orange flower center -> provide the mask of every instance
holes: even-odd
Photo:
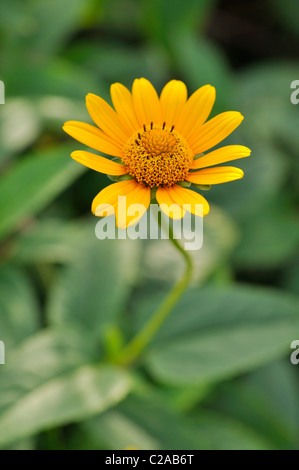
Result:
[[[161,127],[151,125],[138,132],[134,133],[124,146],[122,159],[129,171],[130,175],[140,182],[146,183],[150,187],[157,187],[161,185],[169,187],[180,181],[184,181],[188,173],[193,158],[193,154],[184,138],[172,128],[167,130],[164,125]]]

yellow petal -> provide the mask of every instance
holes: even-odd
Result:
[[[197,172],[188,173],[190,174],[186,178],[186,180],[192,183],[199,184],[204,184],[210,185],[223,183],[231,181],[242,178],[244,176],[244,172],[240,169],[235,167],[231,167],[227,166],[228,167],[223,167],[209,168],[201,170]]]
[[[122,146],[128,139],[130,135],[127,131],[122,124],[121,119],[108,103],[100,97],[96,95],[89,93],[86,98],[86,105],[89,113],[94,122],[109,136],[117,143]]]
[[[193,140],[188,140],[190,146],[194,154],[202,153],[209,149],[213,147],[223,140],[236,129],[243,120],[243,116],[238,112],[231,111],[222,113],[216,116],[201,126],[196,135],[193,136]]]
[[[126,181],[115,183],[103,189],[94,199],[92,203],[92,211],[96,216],[110,215],[115,213],[117,226],[123,228],[127,227],[138,222],[147,209],[150,203],[150,188],[144,184],[138,183],[134,179]],[[131,205],[136,203],[141,205],[138,217],[134,215],[127,216],[127,211]]]
[[[186,211],[179,205],[173,200],[171,188],[165,188],[161,186],[157,190],[156,194],[156,198],[162,211],[163,212],[169,217],[170,217],[175,220],[181,219],[185,215]]]
[[[83,151],[74,151],[71,155],[72,158],[82,164],[92,169],[101,173],[112,175],[123,175],[128,173],[128,169],[124,166],[120,164],[98,155],[89,152]]]
[[[123,124],[128,132],[132,134],[137,131],[140,127],[134,110],[132,94],[130,92],[125,86],[119,83],[113,83],[111,87],[110,91],[113,104],[116,111],[122,120]]]
[[[161,108],[160,101],[156,91],[152,84],[147,80],[143,78],[133,80],[134,81],[132,90],[134,107],[138,120],[140,128],[144,125],[148,125],[152,122],[155,124],[161,125],[162,121]]]
[[[213,107],[215,100],[215,88],[210,85],[205,85],[192,94],[184,106],[177,121],[176,130],[184,136],[186,140],[194,140],[194,137],[198,135],[199,129],[208,117]]]
[[[168,216],[174,219],[178,219],[183,217],[187,211],[199,216],[208,214],[209,210],[209,206],[206,200],[202,196],[195,192],[191,190],[187,189],[175,184],[172,187],[168,188],[159,187],[156,194],[156,198],[160,206],[162,211]],[[170,211],[172,209],[173,213],[172,215]]]
[[[230,145],[218,149],[211,152],[193,161],[192,166],[191,164],[191,169],[196,169],[203,168],[215,165],[229,161],[246,157],[250,155],[251,151],[250,149],[244,146],[238,145]]]
[[[96,127],[86,123],[74,121],[69,121],[64,124],[63,128],[65,132],[80,142],[94,149],[102,152],[109,155],[120,157],[121,155],[121,146],[119,145],[100,130]]]
[[[179,115],[187,99],[187,89],[185,84],[181,81],[176,80],[172,80],[166,84],[161,93],[160,99],[162,112],[162,119],[166,124],[169,128],[176,124]]]
[[[199,216],[206,216],[209,212],[209,205],[205,198],[199,194],[192,190],[184,188],[180,186],[175,184],[170,188],[172,193],[171,196],[173,200],[187,211]]]
[[[134,179],[125,181],[114,183],[108,186],[103,189],[97,194],[93,200],[91,209],[94,214],[96,213],[96,210],[99,205],[105,204],[113,206],[113,207],[117,205],[117,199],[119,195],[121,196],[126,195],[126,192],[134,187],[135,189],[136,182]]]
[[[150,189],[147,185],[140,183],[135,182],[137,185],[137,189],[127,193],[126,200],[126,205],[127,213],[125,214],[122,207],[118,206],[118,210],[116,214],[116,222],[117,226],[123,229],[136,224],[141,218],[147,210],[150,204],[151,197],[151,193]]]

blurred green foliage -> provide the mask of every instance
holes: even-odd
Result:
[[[14,0],[0,2],[1,78],[6,86],[6,103],[0,107],[0,238],[0,338],[6,345],[6,365],[0,365],[0,447],[19,449],[121,449],[129,445],[144,449],[299,449],[299,366],[290,364],[290,343],[299,337],[299,248],[298,189],[299,107],[290,103],[290,83],[299,78],[297,0],[250,2],[191,0],[141,0]],[[92,198],[108,181],[105,176],[86,170],[68,157],[72,149],[79,148],[60,129],[65,120],[90,120],[84,107],[84,95],[93,92],[109,100],[109,85],[116,80],[130,87],[134,78],[144,76],[150,79],[159,90],[171,77],[185,80],[190,93],[206,83],[216,86],[217,98],[214,114],[234,108],[246,115],[242,126],[225,142],[249,145],[253,156],[240,163],[245,172],[244,180],[212,188],[208,195],[212,210],[204,224],[204,247],[194,255],[196,274],[193,286],[175,308],[170,317],[132,370],[120,369],[110,360],[141,326],[182,270],[182,261],[167,241],[97,241],[94,232],[96,219],[88,215]]]

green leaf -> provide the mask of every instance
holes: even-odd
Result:
[[[149,1],[145,0],[141,11],[141,24],[151,40],[155,40],[159,43],[171,43],[174,39],[176,35],[182,31],[198,31],[199,28],[203,29],[215,4],[215,0],[203,0],[199,2],[196,0],[190,0],[185,3],[180,0],[153,0]]]
[[[277,267],[292,257],[296,253],[299,242],[299,221],[295,210],[288,204],[274,200],[270,206],[263,206],[261,210],[257,211],[255,217],[251,217],[243,221],[241,226],[242,232],[241,242],[237,247],[233,257],[235,264],[242,269],[259,267],[266,268],[273,268]]]
[[[29,49],[29,53],[39,53],[39,57],[43,54],[48,54],[53,52],[64,44],[69,35],[79,26],[82,21],[82,16],[89,2],[88,0],[84,3],[80,0],[43,0],[43,3],[36,0],[32,0],[27,4],[18,0],[12,0],[9,4],[0,6],[0,13],[4,20],[1,25],[1,29],[5,31],[11,41],[9,45],[17,45],[23,48]]]
[[[194,35],[190,34],[190,31],[175,32],[170,45],[175,62],[182,76],[192,87],[194,91],[201,86],[208,84],[216,87],[217,98],[213,114],[219,111],[226,111],[228,106],[230,109],[232,105],[232,93],[234,84],[229,67],[224,55],[219,51],[215,45],[202,38],[198,38]]]
[[[284,361],[278,361],[267,365],[253,372],[239,381],[227,384],[221,387],[215,397],[215,407],[235,419],[241,421],[244,425],[249,426],[261,435],[265,436],[277,448],[282,450],[298,448],[299,436],[299,417],[298,380],[296,367],[290,362],[289,358]]]
[[[282,277],[282,281],[283,287],[299,295],[299,261],[298,254],[295,258],[294,256],[293,262],[284,272]]]
[[[72,64],[79,64],[83,70],[89,70],[94,76],[103,78],[107,83],[118,81],[122,83],[131,89],[134,79],[141,76],[150,77],[153,83],[157,84],[164,85],[169,75],[168,64],[163,53],[159,47],[152,47],[148,45],[132,48],[127,46],[122,42],[114,42],[96,43],[82,41],[73,46],[67,57]],[[100,86],[101,96],[109,101],[110,99],[108,87]]]
[[[114,410],[109,411],[101,416],[93,418],[82,424],[82,429],[81,434],[89,436],[94,444],[98,447],[113,449],[118,449],[130,446],[138,447],[142,450],[167,449],[192,449],[201,448],[202,443],[197,440],[192,426],[181,416],[168,408],[166,403],[160,403],[156,400],[150,399],[146,399],[135,394],[130,396]]]
[[[36,450],[36,443],[34,438],[29,438],[17,442],[15,443],[11,446],[9,446],[7,450],[28,450],[33,451],[31,450]]]
[[[0,198],[2,202],[0,210],[0,236],[5,236],[10,232],[16,230],[22,220],[35,214],[40,211],[50,203],[60,192],[68,187],[84,170],[83,166],[75,164],[68,155],[74,148],[69,146],[62,146],[57,148],[30,155],[25,157],[6,172],[2,177],[0,184]]]
[[[40,120],[44,122],[46,129],[50,129],[53,133],[61,133],[61,124],[66,121],[75,119],[81,121],[90,121],[90,117],[84,104],[84,93],[79,93],[78,99],[70,98],[64,96],[42,95],[41,97],[35,98],[31,97],[30,101],[34,103],[36,111]]]
[[[84,108],[84,98],[87,93],[92,92],[102,95],[103,86],[102,82],[87,71],[76,65],[63,59],[58,59],[43,63],[43,66],[30,63],[21,57],[18,57],[18,68],[19,72],[22,76],[22,80],[19,80],[19,75],[15,73],[15,63],[5,75],[5,85],[12,95],[23,95],[31,98],[34,97],[43,98],[50,95],[62,98],[68,98],[81,100],[82,111]],[[61,118],[64,119],[64,111]]]
[[[44,0],[40,2],[37,0],[32,0],[30,7],[31,14],[34,19],[34,27],[31,34],[28,38],[28,46],[33,50],[46,54],[51,53],[57,49],[60,49],[72,32],[76,30],[82,22],[82,19],[89,1],[83,2],[80,0]]]
[[[236,85],[236,100],[239,104],[240,110],[244,113],[245,119],[243,127],[244,132],[249,135],[252,141],[251,146],[254,150],[255,144],[262,140],[270,144],[275,148],[278,142],[282,140],[287,144],[290,141],[298,147],[297,106],[291,103],[291,93],[295,90],[290,87],[292,82],[298,76],[298,67],[297,63],[276,61],[251,66],[242,72]],[[263,100],[259,99],[263,95]]]
[[[102,412],[124,398],[129,391],[130,383],[127,373],[122,370],[108,366],[104,367],[85,366],[67,375],[55,379],[33,390],[15,403],[0,416],[0,446],[3,447],[20,439],[33,435],[42,430],[65,424],[77,422],[87,417]]]
[[[274,446],[262,435],[258,433],[248,426],[244,425],[242,421],[233,420],[229,416],[222,414],[209,411],[199,411],[193,421],[197,431],[199,440],[200,441],[206,442],[207,449],[214,450],[271,450]]]
[[[272,447],[262,436],[237,421],[230,420],[227,416],[205,411],[194,412],[189,416],[183,416],[176,411],[169,408],[167,401],[147,394],[143,397],[135,394],[131,395],[114,410],[109,411],[98,417],[93,418],[83,423],[78,438],[82,436],[89,439],[89,445],[94,448],[117,449],[133,446],[143,450],[168,449],[172,450],[233,449],[264,449]]]
[[[7,347],[6,352],[6,366],[0,368],[0,413],[38,387],[60,375],[70,371],[92,361],[96,358],[98,359],[98,353],[88,340],[84,332],[77,334],[72,331],[56,331],[47,329],[36,334],[24,341],[16,348]]]
[[[85,221],[67,222],[61,219],[48,218],[48,219],[37,220],[21,233],[16,236],[9,248],[8,253],[15,262],[22,263],[42,262],[45,263],[63,263],[70,262],[77,254],[79,245],[87,234],[89,225]]]
[[[291,179],[296,179],[298,174],[298,164],[297,151],[299,143],[298,136],[298,106],[293,105],[290,100],[292,89],[290,88],[291,82],[298,76],[298,65],[281,61],[250,66],[239,75],[235,87],[235,109],[241,111],[245,119],[237,130],[225,140],[225,144],[240,144],[248,146],[252,151],[251,157],[240,160],[237,165],[244,171],[244,178],[238,181],[221,185],[214,185],[209,194],[209,200],[219,203],[241,220],[246,220],[250,216],[254,215],[262,205],[268,205],[272,199],[277,197],[284,184],[289,184]],[[292,152],[294,167],[290,178],[291,162]],[[288,150],[292,146],[292,151]],[[299,186],[295,184],[295,189]]]
[[[32,287],[27,277],[21,270],[2,266],[0,269],[0,338],[5,344],[7,354],[11,347],[18,344],[23,340],[37,331],[39,324],[39,316],[37,300]]]
[[[219,205],[240,221],[246,220],[250,217],[254,216],[259,209],[261,205],[265,206],[271,202],[287,179],[288,165],[285,155],[278,147],[260,138],[257,143],[252,135],[247,135],[247,116],[245,112],[245,119],[243,123],[243,129],[237,130],[238,134],[229,139],[231,144],[242,144],[247,146],[252,149],[252,153],[250,157],[244,158],[238,162],[233,162],[235,166],[240,167],[244,172],[244,176],[242,179],[224,184],[213,185],[208,197],[211,206],[215,203]],[[229,142],[225,141],[225,145]]]
[[[84,90],[78,90],[79,99],[68,98],[64,96],[46,95],[42,91],[48,92],[46,85],[46,80],[41,76],[41,82],[45,88],[40,91],[41,97],[32,96],[29,98],[20,97],[12,98],[1,108],[0,121],[0,164],[2,165],[19,152],[24,150],[34,143],[41,134],[44,127],[54,133],[61,132],[61,127],[63,122],[74,119],[74,115],[79,120],[85,121],[91,120],[84,105]],[[33,84],[32,89],[33,94],[38,94],[38,87]],[[52,89],[52,91],[61,92],[61,83],[57,83],[57,89]],[[20,85],[26,87],[24,73],[23,78]],[[68,91],[70,91],[71,85],[69,80],[67,80]],[[79,82],[86,81],[83,77],[78,77]],[[32,76],[32,69],[30,69],[30,76]],[[73,72],[69,71],[70,75],[73,76]],[[52,80],[50,90],[54,83]],[[18,91],[24,91],[22,88]]]
[[[124,240],[99,240],[95,238],[94,229],[92,226],[79,246],[77,254],[74,258],[72,263],[63,270],[50,294],[48,310],[49,321],[58,328],[73,328],[79,331],[85,331],[95,340],[102,338],[108,328],[113,325],[122,310],[131,290],[131,284],[137,273],[137,269],[139,253],[139,245],[136,241]]]
[[[12,98],[1,108],[0,121],[0,156],[1,164],[6,161],[11,154],[23,150],[34,142],[40,134],[41,128],[41,124],[33,104],[29,100],[22,98]]]
[[[293,33],[298,35],[298,24],[297,20],[299,16],[299,6],[296,0],[275,0],[272,4],[272,10],[275,14],[276,20],[286,27],[287,32],[291,30]]]
[[[240,286],[220,289],[214,287],[206,288],[201,291],[189,291],[176,307],[161,329],[153,343],[145,354],[145,362],[152,375],[163,382],[174,384],[196,384],[221,380],[246,372],[283,355],[289,350],[291,341],[294,337],[294,332],[299,330],[298,298],[275,291],[238,285]]]

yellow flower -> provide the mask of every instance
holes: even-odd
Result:
[[[161,92],[160,99],[151,83],[143,77],[134,81],[131,93],[126,87],[119,83],[114,83],[111,87],[111,97],[115,110],[101,98],[93,94],[87,94],[86,103],[90,115],[97,127],[82,122],[72,121],[66,122],[63,128],[70,135],[82,143],[100,152],[116,157],[116,161],[85,151],[76,151],[71,154],[72,158],[92,169],[108,175],[118,177],[119,181],[104,188],[94,199],[92,205],[92,212],[100,216],[110,213],[105,208],[112,207],[116,215],[117,224],[124,227],[136,222],[149,207],[151,199],[151,190],[155,190],[156,198],[162,210],[174,219],[182,218],[187,210],[198,215],[206,215],[209,211],[208,202],[198,193],[181,185],[211,185],[232,181],[243,177],[243,171],[238,168],[227,166],[213,167],[219,164],[251,155],[247,146],[231,145],[219,148],[202,156],[198,156],[215,146],[229,135],[243,121],[243,116],[238,112],[231,111],[222,113],[207,121],[215,100],[215,88],[209,85],[202,86],[187,99],[187,88],[183,82],[175,80],[168,82]],[[126,216],[121,223],[117,216],[117,209],[120,196],[126,196],[126,206],[137,203],[144,207],[137,220],[134,216]],[[199,205],[203,205],[203,214],[198,210]],[[172,213],[168,210],[172,205]]]

